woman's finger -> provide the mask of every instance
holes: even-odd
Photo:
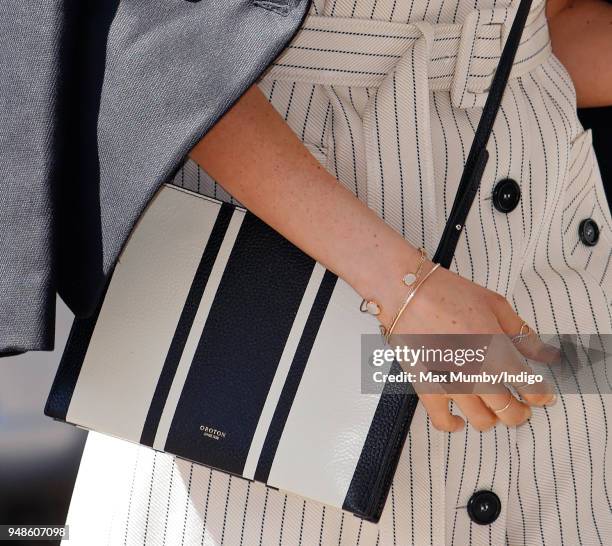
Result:
[[[464,420],[460,417],[452,414],[449,409],[449,400],[447,396],[438,394],[422,394],[418,397],[423,404],[435,428],[442,431],[453,432],[462,428],[465,424]]]
[[[475,385],[475,393],[480,396],[483,402],[496,416],[500,421],[508,426],[517,426],[525,422],[531,415],[531,410],[527,404],[517,399],[508,389],[503,382],[498,383],[480,384]],[[523,370],[524,364],[523,359],[506,335],[494,335],[489,344],[485,366],[487,371],[498,373],[504,371],[511,375],[517,375]],[[530,395],[532,401],[541,402],[539,398]]]
[[[505,333],[513,340],[517,350],[527,358],[540,362],[549,364],[558,363],[561,358],[561,352],[555,347],[543,342],[535,332],[514,310],[510,304],[504,297],[494,298],[493,305],[493,309],[497,317],[500,326]]]
[[[485,431],[491,429],[498,421],[497,417],[483,401],[479,396],[472,394],[458,394],[452,396],[453,401],[457,404],[462,413],[473,427],[480,431]]]
[[[486,369],[497,373],[506,372],[510,378],[520,378],[516,380],[509,379],[504,382],[515,388],[520,394],[522,401],[532,406],[552,405],[556,399],[553,386],[544,380],[530,384],[522,378],[534,378],[535,374],[515,345],[506,335],[501,334],[494,336],[489,345],[489,349],[487,353]],[[501,385],[494,385],[490,387],[487,385],[487,392],[504,394],[508,390]]]
[[[507,388],[503,388],[503,392],[492,394],[484,394],[480,396],[484,403],[495,415],[500,421],[508,426],[519,426],[528,420],[531,415],[531,411],[529,406],[518,400]]]

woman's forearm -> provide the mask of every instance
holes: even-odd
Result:
[[[317,162],[255,85],[241,99],[216,125],[191,152],[190,156],[230,193],[256,215],[304,251],[348,282],[363,297],[376,299],[383,306],[382,322],[387,324],[403,292],[399,280],[408,271],[414,270],[419,252],[346,189]]]
[[[253,86],[189,154],[232,195],[273,228],[346,281],[363,297],[375,299],[383,307],[379,319],[387,328],[406,295],[406,289],[401,280],[405,273],[415,271],[421,254],[321,167],[258,89]],[[504,298],[441,267],[431,277],[411,304],[411,311],[398,319],[395,333],[486,333],[515,335],[523,323]],[[455,399],[473,425],[483,430],[491,426],[499,419],[491,409],[507,405],[510,394],[504,386],[500,392],[469,397],[469,404],[462,398]],[[422,400],[435,425],[444,430],[457,430],[464,421],[450,414],[447,395],[422,395]],[[500,417],[507,425],[519,425],[531,415],[527,404],[541,405],[551,400],[546,394],[525,394],[525,402],[516,400],[512,409]],[[541,342],[534,338],[532,342],[518,348],[529,358],[542,354]],[[505,357],[509,369],[521,365],[509,340],[510,350]]]
[[[602,0],[548,0],[547,10],[553,50],[570,74],[576,88],[578,104],[581,107],[607,106],[612,104],[612,5]]]

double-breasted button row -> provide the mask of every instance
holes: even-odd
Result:
[[[506,178],[497,182],[493,189],[492,198],[493,205],[498,211],[506,214],[512,212],[519,204],[521,197],[521,190],[519,185],[514,179]],[[580,241],[587,246],[592,246],[596,245],[599,239],[599,227],[595,221],[591,218],[586,218],[581,221],[578,228],[578,233]]]

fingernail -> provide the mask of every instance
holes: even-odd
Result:
[[[546,405],[544,406],[550,406],[555,405],[557,401],[557,397],[556,394],[553,393],[550,400],[544,404]]]

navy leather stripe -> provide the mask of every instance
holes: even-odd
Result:
[[[223,203],[203,252],[172,340],[151,402],[141,435],[140,443],[152,447],[157,431],[158,425],[188,337],[213,266],[226,233],[234,209],[231,205]]]
[[[299,306],[314,266],[314,261],[253,215],[247,212],[237,237],[214,300],[174,415],[165,448],[169,452],[235,474],[242,473],[258,421]],[[237,337],[235,332],[251,333]]]
[[[66,347],[64,352],[44,410],[45,415],[60,420],[65,421],[73,394],[97,320],[99,312],[99,308],[92,317],[74,320]]]
[[[410,383],[397,383],[387,382],[382,393],[357,465],[343,504],[343,509],[357,514],[363,518],[375,522],[379,520],[402,449],[418,402],[418,398]],[[396,374],[402,371],[398,363],[394,362],[389,373]]]
[[[278,403],[269,428],[255,473],[255,480],[266,483],[268,479],[274,458],[292,405],[305,368],[307,364],[314,342],[333,292],[338,277],[327,270],[323,277],[312,308],[306,323]]]

